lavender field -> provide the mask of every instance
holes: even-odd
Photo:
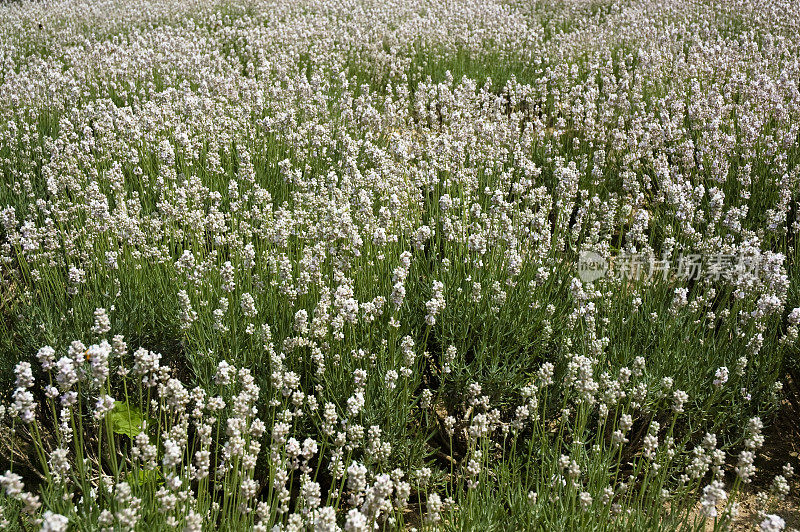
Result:
[[[125,0],[5,1],[0,1],[0,529],[15,531],[420,531],[793,530],[800,524],[800,209],[800,3],[796,0]]]

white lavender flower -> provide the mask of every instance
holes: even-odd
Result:
[[[724,502],[727,498],[727,494],[724,489],[722,482],[719,480],[715,480],[711,483],[704,487],[701,502],[703,512],[707,517],[714,518],[718,516],[717,506],[720,502]]]
[[[714,386],[719,387],[723,386],[728,380],[729,376],[728,367],[722,366],[716,370],[715,378],[713,382]]]
[[[92,332],[97,335],[101,336],[109,332],[111,328],[111,324],[106,308],[96,308],[94,312],[94,324],[92,328]]]
[[[48,510],[44,512],[42,517],[41,532],[64,532],[68,529],[69,519],[65,516],[51,512]]]
[[[779,516],[775,514],[768,514],[763,520],[760,524],[759,527],[762,532],[779,532],[785,529],[785,523],[784,519]]]

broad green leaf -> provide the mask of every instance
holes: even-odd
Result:
[[[127,476],[127,482],[130,484],[140,486],[152,484],[157,486],[163,484],[163,481],[160,472],[156,469],[152,470],[140,470],[137,475],[133,472],[129,472]]]
[[[109,414],[109,418],[111,422],[112,430],[115,434],[120,434],[133,438],[143,431],[144,415],[139,409],[121,401],[116,401],[113,409]]]

